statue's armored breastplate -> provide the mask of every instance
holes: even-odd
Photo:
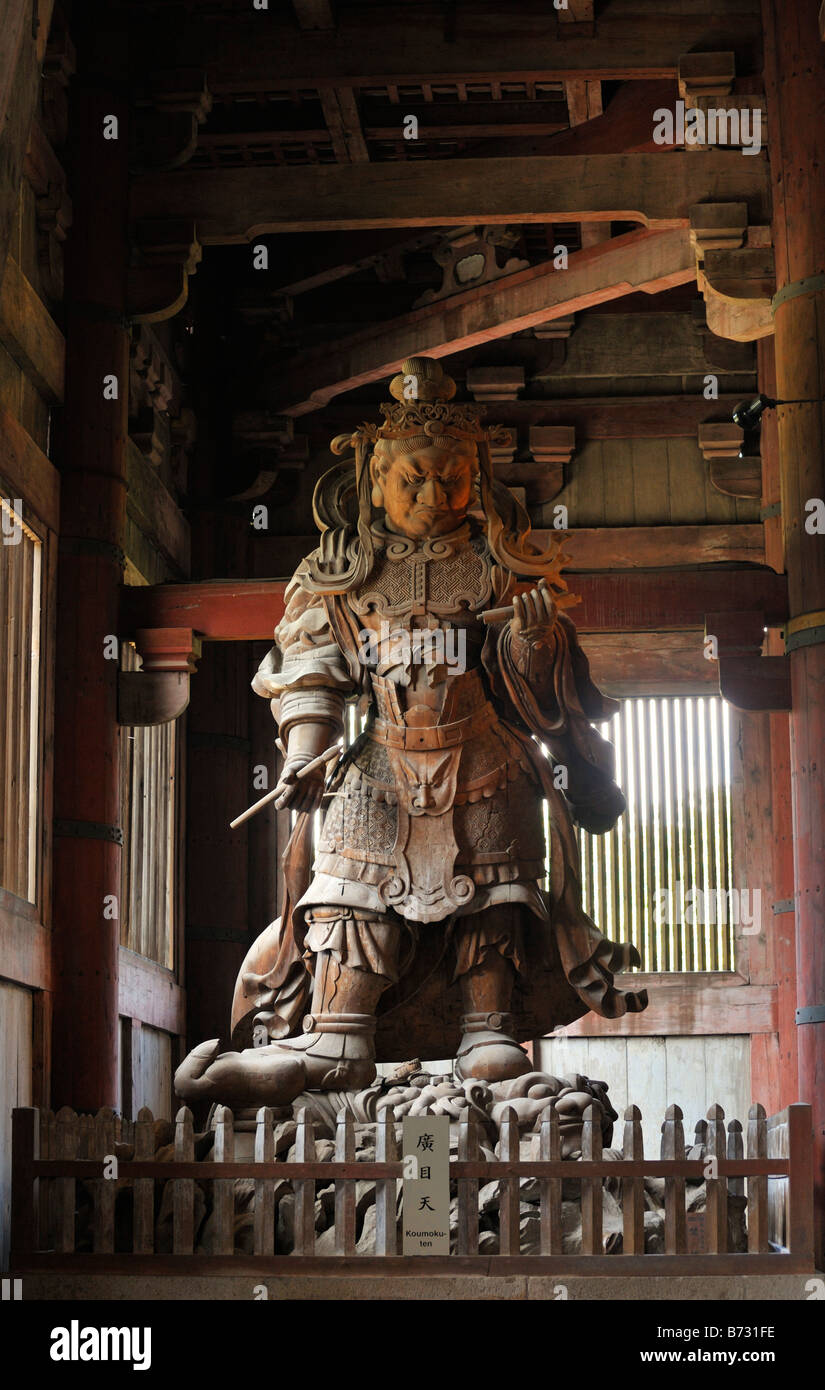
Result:
[[[462,613],[475,613],[488,605],[492,594],[492,565],[484,536],[471,537],[469,526],[465,525],[455,535],[420,542],[384,533],[371,574],[360,589],[348,596],[352,610],[373,628],[375,620],[435,619],[439,622],[454,620]]]

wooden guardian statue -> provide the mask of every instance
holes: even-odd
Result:
[[[560,548],[541,553],[529,540],[529,520],[511,493],[493,478],[482,406],[454,403],[455,385],[434,359],[414,358],[392,382],[382,424],[365,424],[332,442],[334,453],[355,452],[320,479],[313,502],[321,543],[300,565],[286,592],[286,611],[252,687],[271,702],[285,756],[275,804],[299,812],[284,858],[287,893],[281,917],[256,940],[241,969],[234,996],[231,1051],[214,1040],[196,1047],[178,1070],[175,1089],[184,1097],[206,1096],[232,1105],[287,1104],[305,1089],[346,1090],[365,1087],[375,1078],[375,1061],[456,1057],[458,1078],[503,1081],[533,1069],[520,1044],[592,1011],[611,1018],[646,1007],[646,994],[617,988],[613,972],[639,963],[635,948],[607,941],[582,909],[574,822],[595,833],[609,831],[626,805],[613,779],[613,749],[591,726],[619,708],[596,689],[566,609],[575,601],[562,578]],[[364,729],[330,769],[318,757],[343,735],[345,703],[358,700]],[[312,862],[311,841],[316,810],[322,813]]]

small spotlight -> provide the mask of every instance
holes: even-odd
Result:
[[[735,424],[742,428],[746,435],[750,432],[758,432],[761,424],[761,417],[765,410],[776,405],[776,401],[763,394],[760,394],[754,398],[744,400],[737,404],[732,413],[732,418]]]

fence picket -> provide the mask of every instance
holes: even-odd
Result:
[[[393,1178],[378,1180],[376,1187],[376,1255],[396,1255],[398,1251],[397,1210],[397,1180]],[[394,1117],[390,1107],[386,1107],[379,1115],[376,1126],[376,1162],[398,1162],[398,1146]]]
[[[52,1247],[55,1224],[55,1183],[45,1178],[38,1182],[39,1232],[39,1248],[45,1251]],[[39,1136],[40,1140],[40,1156],[49,1159],[57,1157],[55,1142],[55,1113],[49,1109],[41,1109],[40,1114]]]
[[[499,1219],[500,1231],[499,1252],[503,1255],[517,1255],[520,1251],[520,1180],[518,1174],[512,1175],[508,1173],[508,1164],[519,1161],[520,1153],[518,1121],[515,1110],[508,1106],[504,1111],[500,1126],[499,1158],[504,1171],[499,1183]]]
[[[133,1183],[133,1251],[137,1254],[150,1254],[154,1248],[154,1178],[136,1178]],[[154,1118],[150,1109],[143,1107],[139,1111],[134,1131],[134,1155],[136,1161],[151,1161],[154,1156]]]
[[[769,1252],[768,1223],[767,1176],[750,1176],[747,1181],[747,1215],[748,1249],[750,1253],[765,1253]],[[748,1120],[747,1147],[748,1158],[767,1158],[767,1124],[765,1108],[756,1102],[750,1107]]]
[[[253,1250],[255,1255],[272,1255],[274,1251],[275,1221],[274,1182],[270,1179],[255,1179],[255,1202],[253,1226]],[[255,1163],[270,1163],[274,1161],[274,1121],[272,1108],[264,1106],[257,1110],[254,1150]]]
[[[458,1178],[457,1183],[458,1223],[457,1234],[457,1255],[474,1255],[478,1254],[479,1218],[478,1202],[479,1184],[478,1178]],[[458,1157],[461,1162],[475,1162],[478,1157],[478,1133],[476,1115],[469,1109],[462,1112],[459,1124]]]
[[[234,1253],[234,1179],[214,1179],[213,1186],[213,1214],[215,1226],[215,1254],[230,1254]],[[214,1120],[215,1139],[213,1149],[213,1162],[232,1162],[234,1157],[234,1114],[228,1107],[220,1105],[216,1109]]]
[[[706,1248],[708,1253],[716,1254],[727,1252],[727,1178],[706,1176]],[[726,1137],[724,1121],[724,1111],[720,1105],[712,1105],[707,1112],[708,1127],[706,1155],[710,1162],[708,1171],[715,1170],[715,1163],[726,1157]]]
[[[293,1181],[294,1201],[294,1254],[299,1255],[313,1255],[315,1250],[315,1200],[316,1184],[312,1178]],[[316,1158],[314,1124],[309,1107],[304,1107],[299,1116],[296,1140],[296,1158],[298,1162],[314,1162]],[[338,1199],[336,1182],[336,1229]]]
[[[603,1226],[602,1179],[583,1179],[581,1186],[582,1234],[582,1254],[601,1254],[603,1250]],[[602,1159],[601,1107],[591,1104],[585,1110],[582,1134],[582,1163]]]
[[[179,1178],[174,1180],[173,1209],[173,1254],[193,1254],[194,1238],[194,1179]],[[185,1105],[177,1111],[176,1119],[174,1156],[176,1160],[189,1162],[194,1161],[193,1117],[191,1111]]]
[[[102,1177],[91,1185],[94,1204],[93,1246],[94,1253],[112,1253],[114,1249],[114,1221],[115,1205],[118,1183],[115,1177]],[[92,1135],[93,1151],[89,1156],[95,1158],[103,1169],[105,1164],[108,1171],[107,1158],[114,1159],[115,1135],[115,1114],[110,1107],[102,1107],[94,1118]]]
[[[58,1253],[73,1253],[75,1248],[75,1178],[61,1178],[56,1181],[56,1217],[55,1246]],[[56,1118],[56,1155],[58,1159],[76,1159],[79,1131],[78,1119],[74,1111],[64,1106],[58,1112]]]
[[[356,1212],[355,1208],[356,1186],[354,1179],[338,1179],[335,1183],[335,1251],[336,1255],[351,1255],[355,1253],[356,1239]],[[355,1162],[355,1136],[352,1112],[342,1110],[339,1114],[336,1131],[334,1157],[336,1162]]]
[[[561,1209],[562,1183],[561,1178],[541,1178],[540,1183],[540,1248],[542,1256],[562,1254],[563,1243]],[[561,1161],[561,1145],[559,1119],[554,1101],[542,1113],[539,1143],[539,1156],[541,1161]]]
[[[665,1254],[686,1254],[686,1226],[685,1179],[678,1177],[665,1177]],[[680,1106],[672,1105],[667,1109],[662,1130],[661,1155],[662,1160],[685,1159],[683,1116]]]
[[[623,1178],[621,1185],[621,1197],[623,1220],[623,1254],[644,1254],[644,1181],[640,1178]],[[623,1157],[627,1160],[640,1160],[644,1158],[643,1136],[641,1122],[641,1112],[637,1106],[631,1104],[624,1113]]]
[[[729,1121],[727,1129],[727,1159],[740,1160],[744,1155],[743,1134],[741,1122],[736,1119]],[[732,1176],[727,1178],[727,1190],[729,1195],[744,1196],[745,1188],[743,1176]]]

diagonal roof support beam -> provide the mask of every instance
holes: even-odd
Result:
[[[566,270],[548,262],[440,301],[335,342],[318,352],[303,354],[276,378],[270,405],[281,413],[298,416],[322,407],[336,395],[397,372],[406,358],[414,355],[447,356],[639,290],[654,293],[693,280],[696,272],[687,230],[675,229],[661,231],[637,230],[570,256]]]

